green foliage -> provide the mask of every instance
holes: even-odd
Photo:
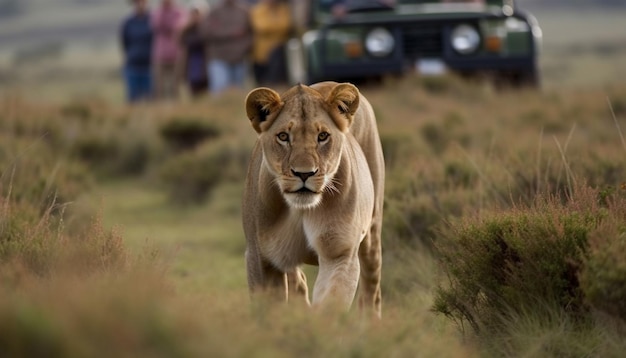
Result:
[[[74,156],[86,163],[92,168],[100,174],[112,176],[135,175],[143,173],[150,161],[153,149],[149,147],[149,143],[141,140],[139,137],[137,141],[131,141],[127,138],[116,136],[110,136],[99,134],[81,136],[75,141],[71,149]]]
[[[538,304],[530,309],[522,311],[509,311],[506,317],[502,317],[499,323],[499,329],[478,338],[487,356],[501,357],[522,356],[557,357],[617,357],[622,347],[613,340],[619,337],[588,321],[584,322],[571,316],[571,314],[559,307]]]
[[[26,202],[37,205],[40,211],[44,211],[54,204],[63,204],[76,199],[79,195],[92,185],[92,177],[85,167],[80,164],[70,160],[66,160],[50,142],[41,140],[33,140],[29,136],[25,137],[0,136],[2,143],[0,147],[0,195],[11,199],[17,202]]]
[[[432,149],[435,154],[441,154],[447,147],[451,139],[447,131],[442,126],[432,123],[428,123],[423,126],[421,132],[423,138],[429,145]]]
[[[37,208],[26,202],[19,204],[0,198],[0,263],[0,270],[6,273],[18,268],[21,274],[47,276],[68,272],[75,272],[82,274],[123,267],[125,263],[125,255],[120,236],[113,232],[104,230],[99,221],[94,221],[87,231],[78,238],[68,237],[64,231],[62,209],[60,217],[56,218],[51,215],[56,207],[52,206],[40,216]]]
[[[626,113],[626,91],[622,88],[616,88],[611,90],[608,99],[610,103],[610,107],[612,110],[612,114],[619,118],[623,118]]]
[[[392,133],[382,132],[380,135],[381,143],[385,159],[385,164],[388,169],[392,169],[397,166],[405,164],[405,159],[415,154],[420,149],[418,145],[416,145],[415,137],[417,134],[412,135],[411,133],[394,132]]]
[[[618,192],[601,199],[607,206],[607,216],[590,236],[590,244],[589,253],[581,274],[581,285],[588,303],[597,309],[615,317],[620,317],[626,324],[626,195],[621,188],[622,192]]]
[[[497,330],[499,320],[510,312],[519,312],[543,305],[555,306],[576,316],[586,313],[586,308],[578,277],[588,245],[588,236],[606,216],[606,210],[598,205],[597,192],[582,188],[564,205],[553,199],[538,199],[535,206],[497,213],[453,225],[438,244],[444,268],[449,278],[449,286],[438,289],[433,309],[460,322],[467,322],[477,330],[485,329],[491,331]]]
[[[160,129],[160,133],[162,137],[169,146],[176,150],[188,150],[194,148],[204,141],[210,139],[220,136],[220,131],[210,120],[198,118],[188,118],[174,118],[161,125]]]
[[[430,247],[435,237],[435,233],[438,226],[442,220],[442,213],[434,207],[432,201],[426,198],[424,199],[407,197],[405,200],[398,199],[392,200],[388,200],[384,220],[385,234],[389,237],[401,238],[405,241],[414,245],[421,244],[425,247]]]
[[[475,187],[478,177],[478,176],[475,170],[465,162],[457,161],[450,161],[445,164],[445,179],[448,185],[452,187],[471,188]]]
[[[430,147],[435,154],[441,154],[453,143],[455,143],[465,147],[469,145],[471,141],[465,130],[465,121],[462,115],[455,112],[447,113],[442,122],[434,123],[426,123],[422,126],[421,131],[422,137]]]
[[[626,178],[621,140],[609,115],[604,91],[504,92],[496,95],[488,89],[443,79],[441,83],[423,84],[424,79],[413,77],[379,88],[362,88],[376,110],[387,167],[383,237],[383,321],[368,323],[355,311],[348,314],[313,312],[295,302],[250,313],[242,258],[244,242],[240,224],[239,200],[248,157],[255,135],[245,117],[241,93],[233,92],[195,104],[117,108],[93,101],[76,100],[58,107],[23,102],[16,97],[0,97],[0,171],[2,194],[0,232],[0,350],[11,356],[39,355],[62,356],[383,356],[392,353],[401,356],[621,356],[626,348],[623,337],[624,266],[623,184]],[[146,237],[174,256],[171,270],[155,262],[155,252],[133,255],[131,250],[143,247]],[[473,324],[481,329],[479,336],[467,335],[463,344],[447,319],[428,310],[432,305],[464,326]],[[160,178],[173,201],[189,203],[213,198],[201,206],[182,209],[163,199],[161,190],[145,184]],[[613,90],[609,96],[620,119],[622,92]],[[106,226],[91,215],[101,205]],[[440,263],[451,280],[441,283]],[[124,239],[110,224],[123,224]],[[211,120],[204,120],[207,104],[211,109]],[[102,179],[92,184],[93,175]]]
[[[88,103],[82,102],[73,102],[65,105],[60,108],[60,114],[64,116],[69,118],[78,119],[82,121],[87,121],[92,118],[94,112],[92,107]]]
[[[245,176],[250,147],[245,145],[231,142],[227,140],[208,142],[193,151],[188,151],[172,157],[160,167],[160,179],[165,185],[173,202],[180,204],[195,204],[203,202],[208,198],[212,190],[220,183],[224,181],[243,181]]]

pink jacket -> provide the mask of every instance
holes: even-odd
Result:
[[[153,50],[153,62],[156,64],[172,64],[176,62],[179,56],[179,50],[178,38],[179,32],[184,24],[185,18],[185,12],[180,8],[176,6],[166,7],[160,6],[152,12],[152,26],[154,35]]]

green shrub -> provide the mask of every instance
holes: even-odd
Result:
[[[617,88],[610,90],[608,97],[610,103],[610,107],[614,115],[619,118],[623,118],[624,115],[626,115],[626,91],[622,88]]]
[[[125,265],[125,253],[120,236],[113,232],[104,230],[100,222],[96,220],[89,226],[89,230],[76,237],[67,236],[64,231],[62,214],[58,217],[51,216],[56,206],[52,206],[42,214],[39,214],[38,208],[27,202],[12,203],[5,199],[0,199],[0,263],[0,271],[12,270],[17,267],[23,272],[29,273],[40,276],[47,276],[61,272],[77,272],[83,274],[91,272],[121,267]]]
[[[415,136],[410,133],[393,133],[381,132],[380,137],[385,160],[385,165],[389,170],[401,165],[406,165],[406,158],[414,155],[414,153],[419,151],[419,147],[416,143]]]
[[[220,136],[220,131],[210,120],[199,118],[173,118],[162,125],[160,129],[160,134],[167,144],[176,150],[188,150],[194,148],[203,141]]]
[[[60,112],[64,117],[68,117],[73,119],[77,119],[83,121],[87,121],[92,118],[93,114],[93,108],[88,103],[80,102],[73,102],[65,105],[60,108]]]
[[[564,205],[557,199],[538,199],[533,207],[513,209],[454,224],[437,243],[443,266],[449,280],[448,286],[440,288],[436,294],[434,310],[460,322],[467,322],[477,330],[485,328],[491,331],[497,328],[497,323],[511,312],[518,312],[542,305],[561,308],[575,316],[583,314],[587,308],[580,286],[578,276],[584,261],[584,255],[587,249],[589,235],[606,216],[606,210],[599,205],[597,192],[583,187]]]
[[[183,348],[182,339],[172,339],[187,329],[180,319],[171,320],[163,309],[167,290],[163,282],[163,274],[154,255],[139,257],[130,260],[119,235],[115,231],[104,229],[99,219],[93,220],[88,230],[75,236],[66,235],[62,220],[54,218],[49,210],[42,215],[28,202],[16,203],[0,197],[0,289],[3,293],[0,298],[0,351],[9,356],[46,356],[55,357],[78,356],[102,356],[104,351],[119,356],[152,356],[156,353],[180,357]]]
[[[605,329],[588,321],[582,321],[571,316],[567,311],[557,307],[536,305],[531,309],[523,311],[512,311],[500,321],[500,325],[497,331],[485,336],[480,336],[479,340],[485,352],[482,356],[495,357],[620,357],[624,347],[614,346],[615,333]]]
[[[441,154],[448,146],[452,139],[448,130],[447,130],[441,125],[433,123],[427,123],[422,127],[421,132],[423,138],[429,145],[435,154]]]
[[[92,182],[92,177],[86,168],[79,163],[66,160],[57,153],[45,142],[32,142],[28,140],[8,139],[3,142],[0,151],[0,196],[9,197],[16,202],[28,202],[32,204],[36,203],[42,212],[54,203],[61,204],[75,200],[79,194],[91,186]]]
[[[478,179],[478,175],[476,174],[476,170],[470,166],[467,162],[462,162],[457,160],[453,160],[445,163],[444,173],[447,185],[451,187],[472,188],[474,187]]]
[[[593,307],[614,317],[618,317],[626,323],[626,196],[623,189],[619,189],[623,192],[614,192],[601,200],[608,205],[607,216],[590,236],[590,246],[588,256],[581,274],[581,285],[588,303]]]
[[[248,154],[250,150],[248,146],[237,144],[225,140],[214,142],[209,142],[193,151],[184,152],[167,160],[160,169],[160,178],[167,188],[173,202],[181,204],[189,204],[200,203],[206,200],[215,186],[224,181],[242,181],[245,177]]]
[[[72,149],[76,156],[81,160],[94,165],[99,164],[101,165],[108,161],[115,161],[119,154],[118,153],[119,150],[117,142],[112,138],[102,138],[95,136],[82,136],[76,140]]]
[[[71,149],[74,156],[87,164],[99,174],[112,176],[129,175],[137,175],[144,172],[150,160],[153,150],[148,142],[139,138],[133,141],[118,136],[110,135],[85,135],[76,140]]]

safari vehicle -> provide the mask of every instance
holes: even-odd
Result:
[[[515,7],[512,0],[455,1],[415,0],[345,0],[343,17],[333,16],[331,0],[313,0],[309,13],[311,17],[309,29],[300,38],[291,40],[287,46],[287,61],[290,81],[294,83],[311,83],[323,80],[354,80],[380,77],[391,74],[417,73],[424,75],[437,75],[453,71],[464,76],[487,75],[498,81],[519,85],[539,85],[539,75],[537,59],[542,33],[535,18],[530,14]]]

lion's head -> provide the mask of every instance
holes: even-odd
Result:
[[[246,99],[246,111],[253,127],[259,133],[259,142],[262,148],[265,165],[289,206],[300,209],[310,209],[321,203],[324,193],[342,190],[332,181],[338,169],[347,132],[352,124],[354,115],[359,105],[359,93],[356,87],[347,83],[334,85],[330,90],[321,92],[313,88],[302,85],[295,86],[281,96],[270,88],[259,88],[250,92]]]

